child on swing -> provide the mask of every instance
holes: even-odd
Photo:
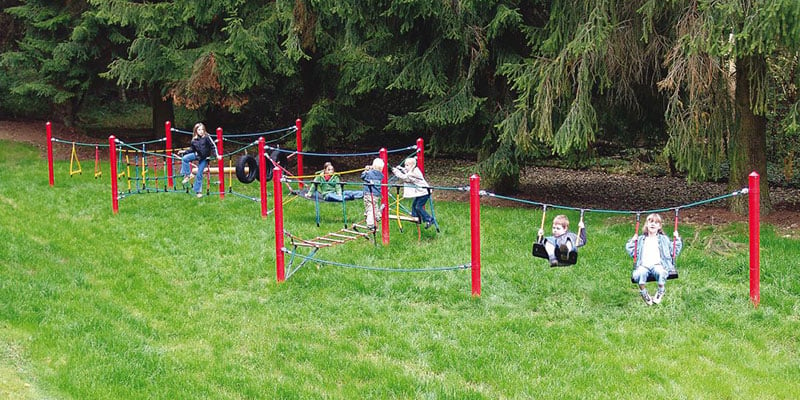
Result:
[[[545,237],[545,246],[551,266],[558,265],[558,260],[555,251],[558,248],[560,256],[566,259],[571,251],[576,250],[580,247],[586,244],[586,233],[585,226],[582,220],[579,223],[579,236],[574,233],[569,231],[569,219],[564,215],[558,215],[553,219],[552,228],[553,236]],[[541,228],[538,233],[539,238],[545,234]]]
[[[361,179],[365,182],[363,200],[365,209],[366,223],[368,229],[375,229],[376,222],[381,220],[380,206],[381,192],[381,186],[383,178],[383,169],[385,164],[381,158],[375,158],[371,165],[366,166],[361,175]]]
[[[632,275],[632,279],[637,282],[640,290],[640,295],[647,305],[658,304],[662,301],[665,291],[665,284],[670,271],[674,269],[673,259],[682,251],[682,241],[676,229],[674,233],[674,255],[673,251],[673,241],[662,231],[662,218],[658,213],[647,215],[644,234],[632,237],[626,244],[627,253],[636,260]],[[657,290],[652,298],[648,293],[645,285],[650,275],[657,281]]]

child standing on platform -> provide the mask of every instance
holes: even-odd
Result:
[[[384,163],[381,158],[375,158],[371,165],[366,166],[361,175],[361,179],[365,182],[363,199],[365,208],[366,224],[369,229],[374,229],[377,221],[381,221],[381,186],[384,175],[383,176]]]

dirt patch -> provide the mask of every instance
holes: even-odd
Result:
[[[688,184],[683,178],[612,174],[600,171],[584,171],[537,167],[523,169],[520,177],[521,183],[519,192],[509,196],[533,202],[596,210],[646,210],[668,208],[695,203],[727,194],[725,184],[704,182]],[[770,187],[770,195],[774,210],[764,221],[777,227],[785,234],[794,237],[800,237],[800,190],[775,187]],[[427,176],[432,185],[452,187],[469,185],[469,161],[427,157],[425,161]],[[46,121],[0,121],[0,139],[30,143],[40,148],[44,157],[46,153]],[[724,201],[700,204],[680,211],[680,218],[685,223],[708,224],[722,224],[734,221],[746,221],[746,217],[729,212],[725,207]],[[88,144],[107,144],[107,140],[93,138],[54,122],[51,126],[53,136],[61,141]],[[58,143],[52,147],[55,159],[69,159],[72,149],[70,143]],[[489,205],[519,206],[538,207],[532,205],[489,197],[484,197],[482,201]],[[466,200],[467,196],[463,193],[442,190],[437,192],[437,199]],[[80,159],[94,159],[95,149],[91,146],[76,146]],[[344,165],[338,169],[350,168],[348,160],[340,160]],[[100,158],[107,159],[107,151],[100,150]],[[352,165],[361,164],[363,160],[356,160]]]

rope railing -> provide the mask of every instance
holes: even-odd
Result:
[[[351,157],[372,156],[376,156],[380,154],[379,151],[352,153],[323,153],[300,151],[283,149],[278,147],[265,146],[265,149],[272,151],[286,152],[291,154],[311,156],[326,157]],[[417,149],[415,145],[405,147],[396,149],[386,150],[386,152],[391,154],[406,151],[413,149]]]
[[[486,196],[509,201],[538,206],[546,206],[549,208],[554,208],[568,210],[601,213],[632,214],[643,214],[656,213],[670,211],[677,209],[688,208],[694,207],[726,199],[732,197],[749,193],[747,188],[743,188],[729,193],[710,198],[672,207],[644,210],[626,210],[604,209],[582,208],[560,205],[546,203],[505,196],[481,190],[481,196]]]
[[[233,138],[242,138],[251,137],[268,136],[274,134],[285,132],[288,132],[288,134],[294,133],[298,130],[296,126],[289,126],[291,127],[282,128],[261,132],[257,132],[228,134],[224,134],[223,137],[224,139]],[[192,135],[194,132],[172,127],[170,131],[186,135]]]

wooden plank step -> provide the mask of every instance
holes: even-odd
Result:
[[[327,237],[318,237],[314,240],[330,241],[338,244],[345,243],[345,241],[344,240],[340,240]]]
[[[344,232],[348,234],[360,236],[364,237],[368,237],[368,234],[363,232],[359,232],[347,229],[342,229],[341,232]]]
[[[417,217],[413,217],[402,215],[396,215],[390,214],[388,218],[398,220],[408,221],[416,223],[419,223],[419,218]]]

